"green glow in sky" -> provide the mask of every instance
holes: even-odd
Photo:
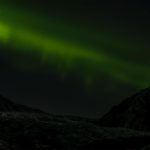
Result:
[[[30,14],[25,14],[25,11],[22,15],[20,14],[17,18],[15,13],[13,10],[9,10],[9,13],[4,15],[0,20],[0,43],[5,46],[11,47],[15,53],[31,53],[34,55],[40,54],[40,59],[38,60],[42,66],[47,65],[51,66],[53,62],[53,67],[57,70],[61,69],[60,74],[65,72],[67,75],[71,70],[75,70],[85,76],[85,80],[89,79],[92,81],[96,80],[101,80],[101,74],[108,76],[113,79],[117,80],[120,82],[140,87],[147,87],[150,83],[150,68],[147,66],[122,59],[117,56],[113,55],[106,51],[104,46],[99,45],[99,47],[88,46],[88,43],[84,42],[80,43],[74,40],[75,41],[66,40],[65,37],[63,38],[64,33],[54,36],[54,32],[53,34],[48,33],[46,34],[35,28],[31,26],[26,23],[22,24],[21,22],[17,22],[13,21],[13,16],[15,21],[19,17],[23,18],[24,22],[28,22],[32,18],[32,13],[29,18],[27,16]],[[13,61],[9,60],[14,66],[21,67],[21,69],[30,68],[30,66],[25,66],[18,62],[19,59],[14,58]],[[51,27],[49,22],[46,28],[51,28],[53,31],[52,26],[56,30],[61,28],[60,22],[58,25],[53,20]],[[113,45],[109,40],[104,40],[104,39],[110,38],[107,34],[103,40],[105,44],[111,46],[117,45],[116,40]],[[90,38],[92,30],[88,29],[90,30],[89,34],[83,31],[82,36],[86,38],[87,34]],[[129,47],[125,44],[120,45],[118,41],[119,47],[127,48]],[[68,32],[73,29],[69,28],[69,24],[66,24],[66,29],[68,26]],[[0,16],[6,11],[2,10],[0,12]],[[42,22],[37,15],[36,18],[40,22]],[[28,58],[24,58],[23,61],[28,61]],[[75,35],[71,35],[70,39],[74,37]],[[97,41],[102,39],[97,37]],[[33,21],[32,24],[37,23]],[[3,17],[7,15],[7,18]],[[76,26],[76,30],[78,29]],[[32,69],[34,70],[34,66]],[[48,68],[51,70],[52,68]],[[61,25],[64,26],[64,24]]]

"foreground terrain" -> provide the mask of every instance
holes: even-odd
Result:
[[[150,132],[142,130],[130,129],[129,130],[130,126],[124,126],[120,124],[117,125],[116,128],[114,124],[107,124],[110,117],[107,117],[106,122],[104,118],[108,115],[106,114],[102,119],[98,120],[72,116],[60,116],[46,113],[36,109],[33,109],[29,107],[13,103],[13,102],[3,97],[0,97],[0,150],[85,150],[114,150],[148,150],[150,146]],[[122,120],[119,118],[118,122]],[[116,117],[112,116],[111,119]],[[125,103],[123,102],[121,106]],[[113,115],[115,113],[110,113]],[[111,116],[109,112],[109,116]]]

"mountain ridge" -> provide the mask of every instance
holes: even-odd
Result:
[[[43,113],[44,114],[45,113],[46,115],[46,112],[42,111],[39,109],[32,108],[32,107],[20,104],[18,104],[5,97],[1,95],[0,96],[0,113],[3,112],[21,112],[19,113],[23,112],[27,112],[38,113]]]
[[[140,92],[133,95],[134,96],[129,97],[121,102],[120,104],[115,106],[107,113],[100,119],[96,122],[100,125],[103,126],[122,127],[130,128],[138,130],[150,131],[150,118],[149,120],[150,112],[150,87],[149,87],[145,89],[140,91]]]

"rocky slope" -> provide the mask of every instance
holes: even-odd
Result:
[[[113,107],[110,111],[99,120],[96,123],[102,126],[121,127],[131,128],[133,129],[146,131],[150,131],[150,118],[149,120],[150,112],[150,88],[148,88],[128,98],[118,105]]]

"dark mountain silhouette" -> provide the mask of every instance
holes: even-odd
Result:
[[[105,115],[99,120],[96,123],[102,126],[121,127],[131,128],[134,129],[139,130],[150,131],[150,92],[150,88],[148,88],[126,99],[121,103],[119,105],[115,106]]]
[[[45,113],[45,114],[47,113],[40,111],[42,110],[36,109],[34,109],[28,106],[20,105],[22,104],[17,104],[13,102],[7,98],[4,97],[0,95],[0,112],[25,112],[40,113]]]
[[[135,130],[124,128],[102,127],[94,123],[97,122],[93,119],[84,118],[75,116],[62,116],[45,113],[39,110],[33,109],[29,107],[23,105],[17,104],[1,96],[0,97],[0,150],[140,150],[149,148],[150,140],[150,132],[137,131]]]

